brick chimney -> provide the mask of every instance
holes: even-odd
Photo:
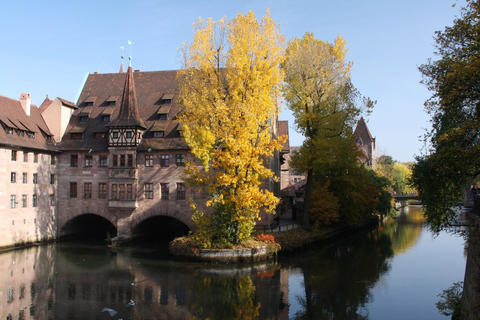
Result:
[[[20,100],[21,105],[27,116],[30,116],[31,100],[30,94],[28,93],[21,93]]]

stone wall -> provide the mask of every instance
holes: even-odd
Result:
[[[12,160],[12,149],[0,148],[0,203],[0,247],[15,246],[53,239],[56,235],[56,221],[55,217],[56,207],[56,187],[58,179],[56,169],[57,157],[54,165],[51,161],[52,155],[38,153],[38,161],[34,161],[34,152],[16,150],[16,160]],[[12,173],[15,173],[15,182],[11,181]],[[33,198],[34,193],[36,197],[36,204],[34,207]],[[53,205],[49,202],[52,194],[54,201]],[[12,206],[12,196],[16,197]],[[52,184],[51,179],[52,173],[54,175]],[[36,174],[36,181],[33,180]]]

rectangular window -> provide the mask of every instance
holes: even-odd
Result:
[[[38,195],[34,194],[32,196],[32,207],[37,207],[37,196]]]
[[[107,167],[107,164],[108,156],[104,155],[100,155],[99,158],[99,166],[102,167]]]
[[[26,208],[27,206],[27,195],[22,195],[22,208]]]
[[[121,155],[120,156],[120,167],[125,167],[125,155],[123,154]]]
[[[132,154],[128,154],[127,157],[127,166],[129,167],[133,167],[133,156]]]
[[[153,137],[156,138],[164,138],[164,131],[153,131]]]
[[[92,198],[92,183],[84,183],[84,197],[85,199],[89,199]]]
[[[23,160],[24,162],[28,162],[28,152],[23,152]]]
[[[78,155],[71,155],[71,167],[78,167]]]
[[[112,138],[117,139],[118,137],[118,132],[112,132]]]
[[[28,174],[26,173],[22,173],[22,181],[25,185],[28,181]]]
[[[91,155],[85,155],[85,167],[92,167],[93,163],[93,156]]]
[[[131,200],[133,199],[133,185],[131,184],[127,184],[126,187],[126,199]]]
[[[70,182],[70,198],[77,198],[77,183],[75,182]]]
[[[55,182],[55,174],[51,174],[50,177],[50,184],[54,184]]]
[[[54,206],[55,204],[55,198],[54,194],[50,194],[49,198],[49,202],[50,206]]]
[[[51,163],[53,166],[56,162],[56,157],[53,155],[51,155]]]
[[[11,172],[11,183],[16,183],[16,172]]]
[[[11,153],[11,159],[12,161],[16,161],[17,159],[17,152],[16,150],[12,150]]]
[[[94,138],[97,139],[104,139],[105,137],[105,133],[101,132],[98,132],[94,134]]]
[[[118,155],[113,155],[112,158],[113,167],[117,167],[118,165]]]
[[[110,115],[106,115],[102,116],[102,122],[109,122],[110,120]]]
[[[38,174],[37,173],[33,173],[33,184],[37,184],[38,182]]]
[[[160,166],[163,167],[168,167],[169,165],[169,155],[160,155]]]
[[[153,184],[151,183],[145,183],[145,198],[148,199],[153,199]]]
[[[185,154],[177,154],[176,157],[176,165],[180,167],[186,166],[185,165]]]
[[[161,183],[161,198],[164,200],[168,200],[169,198],[169,185],[171,184],[165,183]]]
[[[80,116],[80,123],[87,123],[88,121],[88,117],[86,116]]]
[[[117,188],[117,184],[112,184],[111,193],[111,199],[116,200],[118,199]]]
[[[177,200],[184,200],[185,198],[185,185],[182,183],[177,183]]]
[[[145,166],[148,167],[153,167],[154,160],[153,159],[153,155],[146,155],[145,158]]]
[[[167,114],[159,114],[159,120],[167,120]]]
[[[99,189],[98,198],[101,199],[106,199],[107,195],[107,184],[105,183],[99,183]]]
[[[16,195],[10,195],[10,208],[15,208],[16,206]]]
[[[74,140],[81,140],[83,135],[81,134],[83,133],[72,133],[71,135],[71,139]]]
[[[38,163],[38,153],[34,153],[34,158],[33,162],[36,163]]]
[[[120,184],[118,185],[119,189],[119,199],[121,200],[125,200],[125,184]]]
[[[132,138],[133,136],[133,132],[129,131],[127,131],[126,134],[126,138]]]

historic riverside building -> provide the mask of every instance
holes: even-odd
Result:
[[[176,101],[178,86],[175,71],[134,72],[130,65],[126,73],[99,74],[95,73],[88,76],[77,102],[77,107],[59,145],[62,152],[59,157],[58,230],[61,235],[74,231],[76,221],[80,218],[93,215],[101,217],[110,222],[119,236],[126,236],[137,232],[149,224],[147,220],[153,217],[168,217],[174,219],[165,219],[165,224],[182,222],[182,227],[186,230],[193,228],[189,198],[206,199],[205,193],[197,193],[187,187],[181,179],[186,160],[194,160],[181,136],[182,130],[175,118],[180,108]],[[270,166],[279,176],[280,172],[280,152],[270,161]],[[266,187],[280,195],[280,183],[269,183]],[[272,215],[263,215],[260,223],[268,225],[274,221]],[[274,134],[278,130],[275,121]]]
[[[31,104],[30,94],[22,92],[20,100],[14,100],[6,97],[0,96],[0,228],[0,247],[53,239],[56,235],[57,189],[58,173],[57,175],[58,157],[60,151],[56,145],[54,136],[42,117],[38,108]]]
[[[180,109],[175,100],[178,88],[175,71],[134,72],[130,66],[127,72],[104,74],[90,74],[83,85],[77,104],[58,98],[51,100],[47,96],[39,108],[31,104],[30,94],[22,93],[20,101],[0,96],[0,164],[0,247],[16,245],[46,240],[76,232],[83,227],[93,231],[96,227],[105,235],[105,228],[112,235],[127,235],[148,230],[152,218],[168,228],[186,231],[193,228],[189,204],[191,196],[200,202],[207,197],[203,192],[196,193],[181,181],[185,162],[194,159],[181,136],[182,130],[175,118]],[[288,140],[283,149],[270,159],[269,166],[279,177],[284,154],[288,153]],[[273,134],[288,134],[288,123],[274,121]],[[266,182],[264,186],[280,197],[280,183]],[[275,215],[261,214],[261,226],[270,225],[274,222]]]
[[[372,137],[372,136],[366,124],[365,120],[361,117],[357,124],[357,125],[354,131],[354,135],[358,146],[360,150],[364,153],[365,157],[361,159],[361,162],[365,163],[367,167],[372,168],[375,163],[375,157],[376,139]]]

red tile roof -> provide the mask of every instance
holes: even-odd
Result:
[[[158,71],[144,72],[136,71],[131,74],[134,85],[138,115],[138,120],[132,112],[122,119],[133,119],[135,123],[125,122],[116,122],[121,112],[122,98],[117,99],[114,106],[107,101],[112,96],[124,97],[124,100],[131,101],[131,97],[127,96],[125,100],[124,93],[126,82],[127,73],[89,74],[77,103],[78,109],[74,112],[72,117],[60,144],[61,150],[108,150],[108,139],[95,139],[95,132],[100,132],[105,125],[118,124],[136,124],[141,121],[147,129],[141,143],[137,149],[140,151],[149,149],[160,150],[177,149],[188,150],[188,146],[178,134],[178,124],[175,119],[179,109],[175,97],[178,92],[178,84],[176,78],[176,71]],[[75,127],[80,125],[79,113],[84,113],[85,108],[89,112],[83,139],[79,140],[71,139],[71,130]],[[167,122],[165,130],[165,138],[154,138],[150,129],[156,124]],[[158,110],[162,106],[168,106],[167,120],[159,120]],[[110,114],[110,123],[104,123],[103,117]],[[162,98],[166,95],[173,100]],[[91,105],[87,107],[87,99]]]
[[[354,134],[357,138],[360,137],[364,143],[369,142],[375,142],[375,138],[373,138],[366,124],[365,120],[361,117],[357,124],[356,128],[355,129]]]
[[[39,110],[35,105],[31,105],[31,112],[30,116],[27,116],[21,105],[19,100],[16,100],[2,96],[0,96],[0,120],[2,127],[0,130],[0,144],[12,148],[23,148],[32,149],[55,152],[59,151],[51,137],[51,141],[47,141],[46,136],[51,136],[51,134],[44,120],[41,115]],[[14,129],[11,135],[7,133],[8,128]],[[27,132],[33,132],[35,137],[31,138]],[[24,134],[22,138],[19,134],[22,130]]]

